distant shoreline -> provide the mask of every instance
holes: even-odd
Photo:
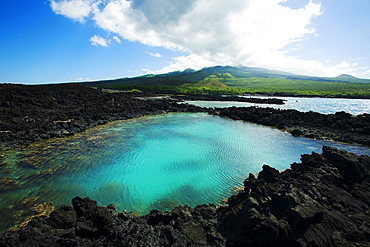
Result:
[[[287,93],[282,93],[267,94],[261,93],[245,93],[241,96],[246,96],[265,97],[293,97],[300,98],[298,97],[305,98],[324,98],[333,99],[337,98],[344,99],[370,99],[370,95],[369,97],[363,96],[346,96],[340,95],[332,96],[314,95],[315,94],[309,95],[298,95]]]

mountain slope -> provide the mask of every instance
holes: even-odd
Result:
[[[346,74],[342,74],[336,77],[334,78],[339,79],[359,79],[359,78]]]
[[[124,78],[112,80],[107,80],[95,82],[86,82],[85,84],[93,86],[106,85],[135,85],[158,86],[179,86],[186,84],[197,83],[212,75],[223,79],[225,84],[228,85],[227,80],[225,79],[238,78],[267,78],[291,80],[319,81],[324,82],[339,82],[362,83],[370,83],[370,80],[362,79],[347,75],[341,75],[334,78],[320,77],[316,77],[300,75],[279,71],[260,68],[244,67],[220,66],[215,66],[201,69],[197,71],[190,69],[182,71],[177,71],[164,74],[154,75],[148,75],[130,78]],[[231,82],[229,86],[235,86]],[[243,86],[243,84],[239,84],[238,86]]]
[[[252,93],[280,94],[297,96],[308,95],[331,97],[343,97],[370,98],[370,80],[362,79],[347,75],[342,75],[334,78],[324,77],[316,77],[300,75],[280,71],[248,67],[216,66],[195,70],[189,69],[182,71],[176,71],[164,74],[154,75],[148,75],[131,78],[125,78],[93,82],[85,82],[84,85],[95,87],[121,89],[125,90],[136,89],[147,91],[164,92],[189,93],[233,94]]]

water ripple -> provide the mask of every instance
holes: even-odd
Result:
[[[263,164],[268,164],[279,170],[286,169],[292,162],[298,162],[302,153],[320,152],[322,145],[330,145],[364,154],[370,154],[370,150],[363,147],[311,140],[301,137],[297,138],[275,129],[239,121],[235,121],[199,113],[169,114],[113,123],[68,138],[51,140],[32,145],[28,148],[9,151],[2,156],[0,170],[3,188],[0,198],[0,222],[0,230],[8,227],[20,219],[12,217],[27,207],[26,201],[37,203],[52,201],[58,206],[70,202],[71,198],[78,195],[83,197],[87,196],[98,201],[99,205],[116,204],[118,210],[136,211],[141,214],[147,213],[152,209],[169,210],[177,205],[187,204],[191,206],[207,203],[218,203],[235,192],[249,174],[259,172]]]

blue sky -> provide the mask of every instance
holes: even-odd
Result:
[[[161,73],[189,68],[199,69],[205,67],[217,65],[247,66],[274,69],[306,75],[325,76],[336,76],[344,73],[363,78],[370,78],[370,1],[366,0],[310,0],[228,0],[129,0],[19,0],[15,1],[3,1],[0,8],[0,82],[15,82],[29,84],[56,82],[81,81],[128,77],[152,73]]]

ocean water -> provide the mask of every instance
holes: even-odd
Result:
[[[187,204],[193,207],[199,204],[210,203],[219,203],[222,199],[230,196],[240,186],[250,173],[257,174],[266,163],[279,170],[288,169],[291,163],[300,161],[300,155],[314,151],[320,153],[323,145],[329,145],[356,153],[370,155],[370,149],[359,146],[313,140],[302,137],[294,137],[287,133],[264,126],[221,118],[202,113],[174,113],[116,122],[95,128],[68,138],[60,138],[36,143],[26,148],[4,152],[0,157],[0,173],[2,180],[0,199],[0,229],[4,229],[19,221],[31,202],[35,204],[52,201],[57,206],[70,203],[73,196],[89,197],[97,201],[102,206],[115,203],[118,211],[126,210],[144,214],[153,209],[170,210],[175,206]]]
[[[344,111],[349,113],[353,115],[358,115],[366,113],[370,115],[370,99],[356,99],[334,98],[315,98],[293,97],[266,97],[262,96],[256,98],[274,98],[286,100],[284,105],[264,104],[259,104],[240,102],[233,102],[211,101],[187,101],[187,103],[192,104],[203,107],[229,107],[233,106],[238,107],[248,107],[252,106],[263,107],[269,107],[281,109],[295,109],[302,112],[306,112],[311,111],[318,112],[324,114],[333,114],[337,112]]]

